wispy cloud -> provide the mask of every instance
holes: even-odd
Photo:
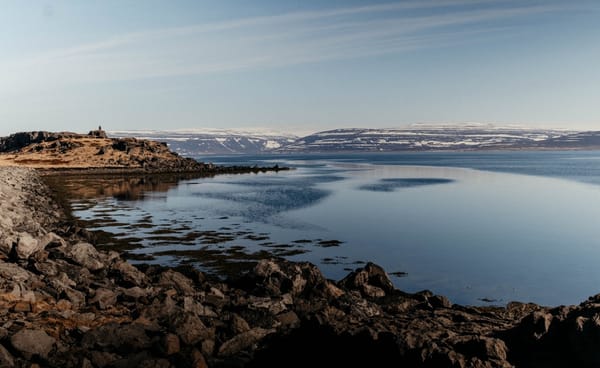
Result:
[[[493,33],[502,28],[502,23],[525,24],[530,16],[558,12],[570,7],[553,3],[543,3],[539,5],[524,5],[520,2],[456,0],[438,1],[424,0],[288,13],[175,28],[147,30],[64,49],[47,51],[26,59],[0,63],[2,79],[17,84],[27,79],[55,83],[97,81],[114,81],[161,77],[193,75],[260,68],[267,68],[403,52],[417,48],[435,47],[459,41],[463,42],[476,35]]]

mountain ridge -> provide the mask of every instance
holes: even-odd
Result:
[[[400,128],[340,128],[317,132],[301,137],[290,134],[265,131],[222,129],[198,129],[171,131],[110,131],[111,136],[124,137],[131,137],[156,140],[167,143],[171,149],[183,155],[238,154],[356,152],[382,152],[427,151],[438,150],[443,151],[508,150],[536,149],[543,150],[560,149],[600,149],[600,132],[553,128],[534,128],[518,126],[500,126],[484,123],[471,123],[467,124],[414,124]]]

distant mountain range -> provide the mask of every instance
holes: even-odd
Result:
[[[292,135],[287,135],[273,132],[220,130],[214,129],[208,129],[204,130],[176,131],[112,131],[108,134],[115,137],[131,137],[145,139],[155,140],[167,143],[172,150],[180,154],[189,156],[207,154],[255,154],[271,152],[296,141],[299,137]]]
[[[167,143],[171,149],[183,155],[222,154],[296,153],[339,152],[385,152],[408,151],[457,150],[504,150],[539,149],[593,149],[600,148],[600,132],[514,127],[498,127],[486,124],[452,125],[434,125],[417,124],[404,128],[376,129],[358,128],[330,130],[316,133],[303,137],[270,132],[248,132],[227,130],[177,131],[113,131],[108,134],[117,137],[132,137],[156,140]]]

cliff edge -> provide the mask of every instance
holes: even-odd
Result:
[[[37,132],[23,132],[0,138],[0,166],[16,166],[43,169],[135,169],[149,171],[181,172],[186,171],[203,171],[212,167],[189,158],[185,158],[170,150],[166,143],[130,138],[109,138],[104,130],[98,129],[85,134],[62,132],[58,133],[41,131]]]

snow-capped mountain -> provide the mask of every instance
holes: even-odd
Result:
[[[514,149],[564,147],[568,146],[568,138],[577,133],[572,131],[553,129],[540,129],[516,127],[498,127],[486,124],[452,125],[436,125],[417,124],[404,128],[378,129],[363,129],[359,128],[330,130],[313,134],[299,139],[293,143],[281,147],[275,150],[281,152],[315,152],[390,151],[454,150],[503,149]]]
[[[201,130],[153,131],[110,131],[109,135],[113,137],[131,137],[166,142],[172,150],[186,156],[190,156],[206,154],[253,154],[269,152],[283,146],[294,142],[298,137],[293,135],[289,135],[267,131],[252,130],[246,131],[230,130],[208,129]]]
[[[166,142],[172,150],[187,156],[214,154],[302,153],[323,152],[384,152],[407,151],[448,150],[559,149],[600,149],[600,132],[586,132],[571,130],[532,128],[513,126],[496,126],[488,124],[436,125],[424,124],[415,124],[404,128],[390,128],[382,129],[360,128],[337,129],[315,133],[301,138],[288,134],[252,130],[248,131],[207,129],[182,131],[110,131],[109,135],[115,137],[133,137]]]

